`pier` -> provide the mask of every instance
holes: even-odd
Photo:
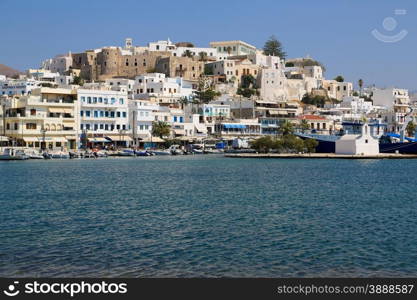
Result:
[[[348,155],[328,153],[289,153],[284,154],[272,153],[241,153],[239,154],[225,154],[225,157],[232,158],[270,158],[283,159],[302,158],[309,159],[307,158],[322,159],[382,159],[417,159],[417,155],[411,154],[389,154],[363,155]]]

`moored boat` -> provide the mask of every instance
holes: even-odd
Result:
[[[25,154],[23,150],[16,150],[12,148],[6,148],[0,156],[0,160],[25,160],[29,159],[29,156]]]

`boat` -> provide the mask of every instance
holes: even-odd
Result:
[[[41,153],[34,151],[26,153],[28,155],[29,159],[44,159],[44,157]]]
[[[374,127],[372,130],[373,136],[379,139],[379,152],[382,153],[417,154],[417,139],[415,138],[403,137],[403,135],[394,133],[383,133],[385,130],[379,130],[379,127],[387,126],[383,124],[373,124],[369,124],[370,128]],[[362,122],[342,122],[343,129],[335,134],[329,135],[313,133],[296,133],[294,134],[303,139],[313,139],[317,141],[318,145],[316,148],[316,153],[335,153],[336,147],[336,141],[340,139],[345,133],[359,133],[362,126]]]
[[[23,150],[16,150],[12,148],[5,148],[2,154],[0,154],[0,160],[25,160],[29,159],[29,156],[25,154]]]
[[[135,155],[138,156],[150,156],[152,155],[149,151],[143,150],[145,151],[135,151]]]
[[[121,157],[131,156],[135,156],[135,151],[133,150],[128,149],[124,149],[122,150],[117,152],[117,156],[123,156]]]
[[[66,152],[55,152],[50,154],[52,159],[68,159],[70,158],[70,154]]]
[[[171,151],[169,150],[152,150],[151,152],[155,154],[156,155],[171,155]]]
[[[171,145],[168,150],[170,150],[171,154],[174,155],[182,155],[184,154],[183,150],[181,150],[179,145]]]

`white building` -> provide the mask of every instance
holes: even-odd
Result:
[[[1,80],[0,83],[0,96],[3,95],[11,96],[16,95],[26,95],[30,94],[33,89],[39,88],[40,84],[39,81],[32,79],[23,79],[25,80],[17,79],[7,79],[5,80]]]
[[[386,89],[375,89],[373,92],[373,97],[372,97],[374,105],[385,107],[387,110],[384,115],[384,122],[386,122],[388,126],[388,130],[394,132],[399,132],[403,126],[405,121],[406,121],[406,117],[409,112],[410,101],[408,93],[408,90],[404,89],[392,88]]]
[[[159,111],[159,105],[148,100],[129,100],[129,114],[130,124],[132,124],[132,136],[134,145],[139,145],[140,140],[145,139],[152,136],[152,126],[155,119],[155,112]]]
[[[362,126],[362,131],[361,135],[353,134],[347,134],[343,135],[340,139],[336,141],[336,154],[359,155],[374,155],[379,154],[379,141],[371,135],[371,131],[369,126],[367,123]]]
[[[341,100],[345,97],[349,97],[352,96],[353,90],[353,86],[351,82],[339,82],[335,80],[323,80],[323,87],[327,92],[329,97],[334,99]]]
[[[63,75],[69,70],[72,65],[72,56],[70,51],[67,55],[56,56],[56,57],[48,59],[43,61],[41,65],[41,68],[49,71],[53,73],[58,73],[62,75]]]
[[[135,83],[133,86],[133,94],[134,98],[141,99],[147,99],[154,98],[156,102],[163,103],[174,103],[178,102],[182,98],[191,99],[195,91],[193,88],[193,83],[184,79],[179,77],[169,78],[166,77],[165,74],[159,73],[150,73],[135,77]]]
[[[260,98],[267,101],[271,101],[278,100],[282,101],[288,99],[287,86],[287,80],[282,69],[270,68],[265,68],[260,70],[257,80],[258,84],[260,88]]]
[[[80,144],[84,144],[83,139],[87,138],[89,143],[102,145],[110,143],[115,145],[128,146],[132,140],[130,136],[131,132],[129,124],[128,107],[128,100],[126,91],[121,91],[98,89],[78,89],[79,119],[79,136]]]

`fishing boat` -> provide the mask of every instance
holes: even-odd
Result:
[[[0,160],[25,160],[29,159],[29,156],[25,154],[23,150],[16,150],[12,148],[5,148],[2,154],[0,154]]]
[[[372,136],[379,139],[379,152],[382,153],[417,154],[417,138],[404,137],[404,132],[405,128],[401,130],[401,134],[391,133],[384,133],[386,129],[380,129],[387,126],[385,124],[371,123],[368,125],[371,129]],[[313,133],[294,133],[302,139],[313,139],[317,141],[319,145],[315,148],[317,153],[335,153],[336,141],[346,134],[359,134],[363,125],[363,122],[342,122],[343,129],[335,134],[329,135]]]

